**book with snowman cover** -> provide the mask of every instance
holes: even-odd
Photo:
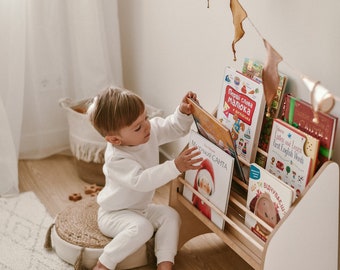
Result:
[[[195,131],[192,130],[190,134],[189,143],[189,147],[193,146],[197,146],[199,151],[201,152],[200,157],[204,158],[201,164],[200,169],[196,170],[189,170],[185,172],[185,179],[192,187],[217,208],[224,213],[226,212],[228,204],[234,165],[234,158],[210,141]],[[223,218],[210,207],[201,199],[191,191],[188,187],[184,186],[183,192],[183,196],[197,208],[204,215],[221,229],[224,229],[225,222]]]
[[[296,190],[298,197],[308,183],[308,182],[314,174],[316,167],[317,158],[319,149],[319,140],[292,126],[280,119],[275,119],[273,123],[272,132],[269,145],[267,158],[266,169],[277,177]]]
[[[237,152],[239,156],[243,158],[246,162],[251,163],[255,161],[258,145],[265,107],[265,99],[262,84],[249,78],[243,74],[230,67],[226,67],[224,77],[222,89],[217,112],[217,119],[230,130],[232,138],[235,142]]]
[[[257,164],[253,162],[250,166],[249,182],[246,205],[249,210],[268,225],[271,228],[266,228],[266,227],[255,219],[250,214],[246,213],[245,218],[245,225],[251,229],[251,231],[264,241],[266,241],[270,231],[269,229],[274,228],[287,212],[295,199],[295,190]]]

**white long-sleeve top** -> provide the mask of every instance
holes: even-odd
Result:
[[[151,202],[155,189],[167,183],[179,175],[180,173],[175,165],[174,160],[167,161],[159,165],[159,146],[166,143],[176,140],[185,135],[189,132],[193,120],[192,116],[185,115],[177,108],[173,114],[165,118],[155,117],[150,120],[151,128],[149,142],[136,146],[114,146],[108,142],[105,154],[105,161],[103,169],[106,178],[104,187],[98,195],[97,201],[101,208],[106,211],[115,211],[125,209],[143,210]]]

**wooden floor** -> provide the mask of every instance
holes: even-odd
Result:
[[[30,191],[34,191],[51,215],[53,217],[67,206],[74,203],[67,198],[71,193],[81,193],[83,197],[89,196],[84,193],[84,187],[89,184],[80,179],[77,172],[75,163],[72,157],[65,155],[56,155],[45,159],[37,160],[21,160],[19,163],[19,187],[21,192]],[[248,270],[253,269],[230,249],[214,234],[206,234],[195,238],[186,243],[178,253],[174,270]],[[157,190],[155,197],[155,202],[167,204],[169,186],[167,185]],[[153,270],[157,267],[153,265],[148,265],[137,269],[141,270]]]

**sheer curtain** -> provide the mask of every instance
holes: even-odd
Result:
[[[18,159],[35,158],[42,158],[68,148],[68,127],[65,113],[58,104],[59,98],[68,97],[76,100],[92,96],[100,90],[110,84],[122,86],[121,60],[117,2],[109,0],[76,0],[72,1],[64,0],[36,0],[32,1],[20,0],[0,0],[0,32],[2,39],[0,46],[0,117],[0,148],[2,152],[0,162],[0,195],[15,193],[18,191],[18,175],[17,171]]]

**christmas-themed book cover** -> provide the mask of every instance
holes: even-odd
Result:
[[[185,180],[197,191],[217,208],[224,213],[226,213],[228,203],[232,179],[234,162],[234,158],[210,141],[195,131],[191,130],[189,141],[189,146],[197,146],[203,160],[198,170],[188,170],[185,174]],[[183,196],[189,201],[203,214],[220,228],[223,230],[225,223],[224,219],[188,188],[185,185],[183,191]]]
[[[319,140],[299,130],[280,119],[274,119],[268,152],[266,167],[268,171],[295,189],[298,196],[304,189],[310,179],[314,174],[316,167],[317,158],[319,147]]]
[[[201,135],[215,144],[225,151],[235,159],[234,166],[234,172],[238,178],[244,182],[246,181],[243,171],[242,166],[238,158],[236,150],[234,145],[234,141],[232,140],[230,131],[217,120],[214,116],[209,113],[200,105],[195,101],[189,98],[188,97],[188,102],[192,107],[192,115],[198,131]]]
[[[318,119],[318,123],[313,122],[314,114],[313,109],[311,104],[303,100],[299,99],[295,97],[290,94],[286,94],[282,106],[281,117],[279,117],[291,125],[308,134],[320,140],[320,145],[318,157],[318,161],[317,168],[318,168],[326,161],[332,159],[335,143],[336,134],[338,119],[337,117],[330,114],[319,112],[317,113]]]
[[[295,198],[295,190],[283,182],[256,163],[252,163],[250,166],[249,182],[246,205],[249,210],[266,223],[269,227],[274,228],[276,225],[283,217],[291,206]],[[255,219],[249,214],[246,213],[245,220],[246,226],[250,228],[252,232],[265,242],[270,232],[270,231],[263,225]]]
[[[256,155],[263,118],[265,106],[265,99],[262,84],[245,76],[241,73],[230,67],[226,67],[225,71],[222,89],[217,112],[217,119],[231,131],[232,138],[235,142],[235,146],[239,157],[243,158],[246,162],[251,163],[255,161]]]

